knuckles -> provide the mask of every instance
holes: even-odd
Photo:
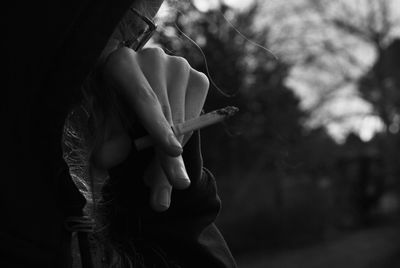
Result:
[[[189,78],[191,67],[187,60],[185,58],[174,56],[169,56],[168,59],[168,65],[169,79],[171,80],[175,79],[179,77],[186,80]]]
[[[190,76],[189,80],[190,79],[189,83],[193,85],[196,89],[204,93],[205,94],[207,93],[209,88],[210,82],[207,76],[203,73],[193,69],[192,68]]]
[[[161,59],[164,59],[165,61],[166,54],[162,48],[158,47],[147,47],[137,52],[137,57],[144,57],[148,60],[153,60],[157,61]]]
[[[191,67],[189,63],[185,58],[176,56],[169,56],[168,59],[170,66],[174,68],[178,68],[183,69],[187,71],[189,71]]]
[[[121,51],[120,57],[128,56],[128,52],[131,56],[138,57],[142,62],[146,62],[150,64],[155,64],[156,66],[165,64],[174,75],[174,77],[185,77],[189,76],[189,84],[196,88],[196,90],[202,92],[203,94],[207,94],[209,88],[210,82],[207,75],[192,68],[188,61],[184,58],[179,56],[173,56],[166,54],[164,50],[160,47],[148,47],[144,48],[138,52],[125,51]]]

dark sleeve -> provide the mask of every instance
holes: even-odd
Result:
[[[172,201],[171,212],[182,213],[179,215],[175,215],[178,220],[172,222],[172,224],[168,224],[169,231],[166,232],[167,236],[163,239],[162,243],[164,247],[177,261],[183,267],[236,267],[235,262],[225,241],[214,222],[220,208],[220,201],[216,191],[216,186],[213,176],[207,170],[203,170],[200,180],[190,189],[191,193],[181,195],[175,192],[175,196]]]
[[[149,206],[148,189],[136,184],[134,192],[130,190],[129,198],[127,188],[133,189],[126,184],[119,189],[121,194],[127,196],[120,199],[112,219],[116,228],[114,234],[122,239],[130,236],[130,241],[134,243],[136,252],[143,257],[145,265],[152,267],[187,267],[194,268],[199,267],[230,268],[237,266],[225,241],[214,223],[215,219],[219,212],[221,203],[217,193],[215,180],[209,171],[203,169],[200,151],[200,144],[199,133],[195,133],[185,146],[183,156],[188,173],[192,183],[187,190],[173,190],[170,208],[165,213],[154,212]],[[122,226],[130,226],[126,229]],[[137,189],[143,190],[139,193]],[[118,213],[121,209],[123,213]],[[122,193],[125,188],[126,192]]]
[[[199,134],[197,131],[185,147],[183,156],[187,170],[192,183],[188,190],[179,190],[173,191],[170,209],[163,215],[164,225],[162,229],[156,226],[152,229],[163,230],[160,232],[155,232],[153,238],[158,239],[168,255],[183,267],[211,267],[220,268],[237,267],[231,253],[225,241],[214,223],[221,206],[221,202],[217,192],[216,182],[213,176],[207,169],[203,168],[200,147],[200,141]]]

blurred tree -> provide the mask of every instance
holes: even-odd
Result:
[[[157,41],[164,44],[171,52],[185,56],[194,67],[208,74],[212,83],[206,105],[207,110],[219,108],[223,105],[236,105],[241,109],[240,113],[230,125],[234,132],[241,133],[234,139],[225,139],[226,135],[219,130],[207,130],[203,135],[207,136],[205,141],[213,151],[210,155],[209,162],[215,170],[226,169],[222,164],[225,158],[227,163],[232,163],[231,173],[239,175],[236,167],[244,171],[248,168],[265,169],[271,170],[276,168],[276,164],[283,161],[295,142],[301,135],[303,121],[306,115],[299,107],[299,98],[283,83],[289,72],[290,66],[282,61],[278,61],[266,48],[270,28],[266,27],[261,30],[255,27],[255,21],[259,7],[256,3],[245,11],[238,12],[223,4],[217,9],[212,9],[205,13],[200,12],[196,7],[189,2],[173,4],[183,13],[177,13],[175,17],[171,17],[163,26],[164,30]],[[191,37],[197,44],[183,37],[184,33]],[[221,155],[213,149],[218,145]],[[180,37],[170,39],[174,35]]]
[[[325,145],[336,146],[325,130],[311,131],[305,129],[304,123],[309,115],[300,108],[300,99],[285,82],[292,66],[283,59],[279,60],[266,49],[272,41],[269,36],[273,26],[260,28],[257,26],[260,8],[257,3],[245,10],[239,12],[223,4],[216,8],[201,13],[191,2],[178,2],[173,5],[179,11],[165,20],[161,26],[163,30],[155,41],[161,43],[171,54],[182,55],[197,69],[206,73],[212,81],[205,109],[211,110],[228,105],[234,105],[240,108],[239,114],[233,118],[224,131],[217,127],[213,127],[202,132],[205,163],[217,176],[222,194],[231,195],[224,199],[224,209],[220,218],[225,224],[224,228],[228,241],[232,234],[238,244],[231,244],[233,248],[242,248],[251,243],[255,245],[280,243],[285,232],[281,227],[286,220],[287,228],[291,229],[299,222],[292,222],[289,214],[285,212],[285,200],[292,197],[286,196],[284,182],[288,180],[298,180],[309,175],[324,165],[327,173],[333,161],[329,148],[326,152]],[[300,211],[308,211],[313,216],[313,209],[309,206],[303,210],[294,209],[290,212],[299,214],[299,219],[310,219],[300,215]],[[298,196],[308,201],[302,204],[310,204],[309,196],[316,196],[314,192],[307,196],[297,193]],[[238,225],[245,225],[240,236],[237,232]],[[313,229],[313,226],[304,222],[303,227]],[[310,191],[315,188],[304,186]],[[235,225],[229,233],[229,226]],[[319,174],[311,177],[323,177]]]
[[[281,55],[295,66],[292,70],[291,77],[292,83],[304,91],[313,96],[307,105],[310,116],[315,125],[322,124],[328,125],[338,119],[351,122],[355,122],[354,118],[373,116],[381,119],[383,123],[384,137],[383,142],[374,144],[375,149],[379,148],[384,163],[378,167],[384,171],[380,178],[389,189],[394,184],[400,184],[400,180],[396,179],[400,177],[400,155],[397,149],[400,143],[398,135],[400,121],[399,110],[400,106],[399,69],[398,61],[399,51],[398,30],[400,26],[398,1],[392,0],[379,0],[375,1],[361,0],[356,1],[334,0],[305,0],[303,1],[291,1],[274,5],[266,4],[267,8],[273,7],[276,15],[271,17],[266,23],[275,23],[281,29],[273,34],[274,39],[279,40],[285,45],[276,46]],[[370,104],[370,109],[352,112],[347,106],[347,114],[341,114],[339,108],[327,114],[328,106],[344,96],[348,98],[362,98]],[[360,156],[366,145],[362,143],[363,147],[358,149]],[[345,150],[350,145],[347,141],[341,150]],[[359,188],[363,188],[363,180],[355,180],[360,183]],[[358,131],[354,125],[353,131]]]
[[[272,43],[272,48],[295,66],[292,71],[290,80],[307,96],[306,106],[312,114],[311,118],[318,123],[325,122],[330,115],[323,112],[326,107],[344,94],[353,98],[358,98],[358,90],[350,90],[355,88],[360,78],[368,72],[375,59],[381,58],[383,52],[398,34],[400,22],[397,18],[400,12],[396,0],[379,0],[375,1],[363,0],[354,1],[336,0],[316,0],[290,1],[284,3],[270,4],[265,4],[267,10],[272,9],[270,16],[266,18],[264,23],[274,24],[278,30],[274,31],[273,40],[280,40],[276,44]],[[372,111],[372,114],[377,114],[385,121],[388,115]]]
[[[337,179],[338,183],[336,184],[337,190],[336,201],[338,209],[342,212],[337,219],[336,223],[344,227],[357,227],[361,225],[365,225],[371,223],[371,214],[372,210],[377,208],[380,199],[384,193],[385,189],[385,176],[382,156],[377,148],[376,139],[366,142],[362,141],[357,134],[351,133],[347,138],[345,143],[341,147],[340,156],[337,162],[338,174]]]
[[[400,39],[396,39],[386,48],[382,49],[377,60],[368,73],[364,75],[360,82],[360,89],[363,97],[373,104],[377,112],[383,120],[388,130],[392,130],[391,132],[395,133],[399,125],[400,107],[400,65],[398,59],[400,59]]]
[[[394,74],[390,69],[394,69],[391,62],[396,52],[395,47],[397,42],[393,42],[393,31],[400,23],[395,19],[392,9],[393,5],[393,1],[389,0],[369,1],[362,1],[357,5],[344,1],[320,1],[312,0],[311,2],[327,25],[330,26],[344,34],[365,43],[372,48],[375,54],[376,62],[373,68],[368,71],[365,66],[357,56],[354,51],[338,49],[337,41],[331,40],[325,44],[325,53],[334,53],[344,61],[348,63],[348,67],[353,67],[364,68],[360,76],[364,76],[360,88],[362,97],[374,105],[377,113],[388,128],[394,116],[393,106],[398,106],[399,100],[399,96],[395,96],[396,92],[392,88],[396,85],[388,73]],[[343,77],[347,75],[344,69]]]
[[[326,22],[346,35],[364,43],[371,48],[375,56],[375,62],[371,68],[367,65],[357,78],[358,88],[362,98],[371,103],[373,108],[372,112],[380,117],[384,124],[385,138],[379,148],[383,158],[383,165],[378,166],[385,172],[376,180],[371,179],[373,175],[369,170],[371,159],[363,150],[358,150],[360,170],[356,180],[358,186],[353,189],[359,189],[355,195],[361,205],[359,211],[364,219],[372,204],[377,203],[377,197],[382,195],[382,185],[386,185],[386,188],[390,188],[395,184],[400,185],[399,180],[393,179],[400,176],[398,146],[399,140],[397,133],[400,119],[400,86],[399,79],[400,67],[398,63],[400,56],[400,41],[395,38],[395,30],[400,24],[396,17],[396,2],[389,0],[380,0],[378,1],[360,1],[359,5],[352,5],[343,1],[336,1],[332,6],[342,7],[337,12],[327,13],[327,8],[322,6],[321,1],[313,1],[316,7],[324,17]],[[363,66],[362,57],[356,57],[354,52],[348,51],[339,55],[353,65]],[[371,180],[380,190],[370,199],[366,190],[371,184]]]
[[[400,57],[400,39],[397,39],[392,42],[387,47],[382,49],[375,63],[372,67],[361,79],[359,88],[363,97],[373,104],[374,108],[382,119],[385,125],[385,142],[381,148],[385,153],[385,161],[387,172],[387,177],[391,180],[400,187],[400,180],[392,180],[400,177],[400,154],[397,149],[400,143],[399,129],[400,125],[400,65],[398,61]]]

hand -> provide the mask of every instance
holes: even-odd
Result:
[[[186,189],[190,183],[181,155],[182,151],[181,144],[185,144],[191,134],[176,138],[171,129],[171,125],[183,122],[200,115],[208,90],[209,82],[205,75],[193,69],[184,58],[168,55],[160,48],[146,48],[137,53],[130,49],[120,48],[110,55],[104,69],[107,78],[125,96],[142,124],[153,138],[156,145],[156,157],[149,166],[144,179],[146,183],[151,189],[150,205],[157,211],[167,210],[170,204],[172,187],[179,189]]]

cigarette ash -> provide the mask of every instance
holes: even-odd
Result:
[[[227,106],[227,107],[220,109],[216,111],[217,114],[227,116],[225,117],[230,117],[232,116],[240,110],[236,107],[232,106]]]

